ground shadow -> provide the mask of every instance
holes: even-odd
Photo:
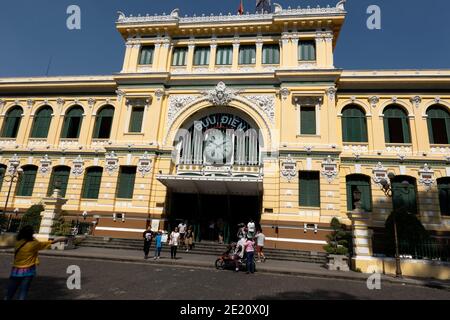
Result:
[[[282,292],[272,295],[264,295],[255,297],[256,300],[355,300],[359,299],[355,296],[347,293],[335,291],[325,290],[315,290],[311,292],[291,291]]]
[[[75,292],[68,289],[66,283],[67,279],[63,278],[41,276],[37,276],[33,281],[31,285],[28,297],[28,300],[70,300],[76,298]],[[0,295],[3,300],[8,284],[9,278],[0,278]],[[17,298],[18,293],[17,291],[15,299]]]

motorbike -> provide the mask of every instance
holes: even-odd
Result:
[[[236,266],[235,262],[236,261],[227,254],[223,254],[217,258],[215,262],[215,265],[216,269],[221,270],[234,270]],[[238,264],[237,264],[240,271],[247,271],[247,258],[245,254],[244,257],[238,259]],[[254,257],[254,262],[255,270],[256,272],[256,261]]]

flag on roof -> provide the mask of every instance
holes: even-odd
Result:
[[[243,0],[240,0],[240,4],[238,9],[238,13],[239,15],[243,15],[244,11]]]

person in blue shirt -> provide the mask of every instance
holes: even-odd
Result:
[[[156,236],[155,241],[156,247],[155,251],[155,255],[154,260],[159,259],[160,259],[160,255],[162,248],[162,234],[161,230],[159,230]]]

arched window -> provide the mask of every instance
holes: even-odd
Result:
[[[370,177],[363,175],[358,174],[354,174],[346,177],[347,202],[347,209],[350,211],[354,210],[356,201],[354,193],[357,189],[361,192],[361,198],[360,200],[362,209],[366,212],[372,212],[372,203],[371,184]]]
[[[392,181],[392,193],[393,209],[396,211],[406,211],[412,214],[417,214],[417,196],[416,179],[412,177],[408,176],[396,176]]]
[[[6,165],[0,164],[0,191],[1,191],[2,186],[6,171],[7,167]]]
[[[439,197],[440,209],[441,215],[450,216],[450,177],[444,177],[446,178],[441,178],[437,180],[438,187],[439,193]]]
[[[355,105],[352,105],[345,108],[342,113],[342,124],[343,142],[368,142],[367,129],[366,117],[364,111],[359,107]]]
[[[16,106],[11,109],[6,114],[2,131],[2,137],[9,138],[16,138],[20,125],[23,112],[22,108],[18,106]]]
[[[38,167],[33,165],[29,165],[22,167],[23,171],[18,181],[16,196],[32,196],[33,191],[37,173]]]
[[[52,115],[53,111],[51,107],[47,106],[43,106],[35,115],[31,134],[31,138],[47,138],[51,121],[52,119]]]
[[[433,144],[450,144],[450,113],[442,107],[438,106],[432,106],[427,111],[427,116],[428,128],[430,143]]]
[[[101,182],[103,170],[103,168],[99,167],[91,167],[86,170],[86,172],[83,187],[82,198],[89,199],[98,199]]]
[[[411,143],[410,130],[409,121],[408,117],[406,113],[403,109],[399,107],[394,105],[386,108],[384,112],[384,120],[385,142],[388,143]]]
[[[77,106],[70,109],[65,116],[62,134],[61,138],[78,138],[79,136],[83,118],[83,110],[81,107]]]
[[[114,114],[114,108],[110,106],[108,106],[103,108],[97,113],[96,120],[94,130],[93,138],[100,139],[109,139],[110,137],[112,125]]]
[[[58,167],[54,167],[50,178],[50,182],[49,182],[47,195],[49,196],[53,194],[54,189],[59,188],[60,190],[60,194],[63,198],[65,196],[67,188],[70,172],[70,167],[64,166],[56,166]]]

